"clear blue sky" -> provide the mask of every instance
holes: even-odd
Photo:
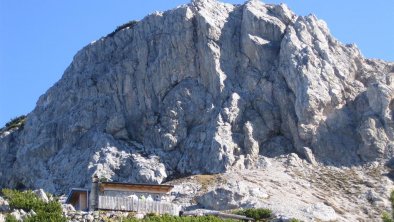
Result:
[[[28,1],[16,0],[0,0],[0,128],[12,118],[32,111],[38,98],[59,79],[77,51],[87,44],[113,31],[117,26],[134,19],[139,20],[149,13],[173,8],[178,5],[188,3],[188,0],[118,0],[114,1],[94,0],[65,0],[61,1],[45,0]],[[267,0],[266,3],[275,3],[284,2],[299,15],[305,15],[312,13],[327,22],[332,34],[343,43],[356,43],[366,57],[394,61],[394,0],[363,1],[357,0],[334,0],[328,1],[306,0]],[[232,3],[243,3],[243,0],[223,0]]]

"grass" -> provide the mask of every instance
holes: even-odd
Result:
[[[197,175],[195,176],[197,181],[201,184],[202,188],[202,190],[207,190],[207,188],[211,185],[215,183],[216,179],[216,175]]]
[[[207,191],[209,187],[214,185],[217,184],[225,184],[226,182],[224,179],[224,178],[217,174],[212,174],[214,175],[196,175],[194,176],[199,184],[201,184],[201,190],[203,191]]]

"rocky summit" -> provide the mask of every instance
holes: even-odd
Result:
[[[70,187],[88,187],[93,174],[113,181],[147,183],[161,183],[191,175],[224,173],[237,175],[239,180],[212,189],[198,198],[199,203],[209,208],[223,209],[224,205],[216,206],[210,199],[225,196],[235,202],[229,208],[265,203],[282,213],[277,195],[270,203],[269,198],[275,196],[275,188],[271,194],[254,188],[245,192],[249,194],[253,193],[254,199],[241,206],[240,195],[231,192],[244,192],[239,186],[230,185],[243,179],[261,187],[278,184],[277,180],[287,181],[304,190],[311,198],[293,195],[288,201],[297,205],[296,197],[305,207],[294,213],[304,219],[322,209],[329,219],[350,220],[355,215],[374,218],[389,204],[385,202],[393,182],[383,175],[389,169],[386,165],[394,154],[394,63],[364,58],[356,46],[342,44],[331,35],[325,22],[313,16],[296,16],[285,4],[277,5],[265,4],[257,0],[250,0],[241,5],[226,4],[213,0],[195,0],[170,11],[152,13],[140,21],[125,24],[110,34],[88,45],[78,52],[60,80],[40,97],[34,110],[28,114],[24,127],[2,132],[0,139],[0,187],[15,187],[41,188],[54,193],[65,193]],[[338,200],[337,204],[348,204],[350,215],[318,198],[344,188],[341,198],[351,194],[365,197],[365,206],[357,206],[352,198]],[[281,175],[260,183],[269,171],[271,175]],[[319,189],[318,197],[311,195],[314,188]],[[371,179],[369,186],[359,185]],[[377,199],[382,205],[374,205]]]

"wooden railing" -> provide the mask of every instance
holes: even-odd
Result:
[[[129,211],[148,213],[166,214],[175,215],[179,215],[181,208],[180,206],[173,204],[164,202],[143,200],[128,198],[121,197],[105,196],[99,196],[98,201],[98,209],[101,210]]]

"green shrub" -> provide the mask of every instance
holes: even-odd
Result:
[[[394,190],[393,190],[390,195],[390,198],[389,199],[391,203],[392,212],[391,216],[389,213],[385,212],[382,214],[382,218],[383,222],[394,222]]]
[[[22,192],[14,190],[8,189],[3,189],[2,192],[5,197],[5,198],[9,200],[10,207],[13,209],[22,209],[26,211],[29,211],[34,208],[41,207],[40,201],[38,197],[31,191]]]
[[[256,220],[260,220],[264,221],[272,217],[272,211],[269,209],[262,208],[258,208],[256,209],[252,208],[250,209],[238,210],[234,212],[235,214],[242,215],[247,217],[252,218]]]
[[[105,177],[101,177],[99,180],[99,182],[109,182],[109,180]]]
[[[392,213],[392,218],[394,218],[394,190],[393,190],[390,195],[390,198],[389,199],[391,203]]]
[[[44,202],[40,199],[31,191],[25,191],[23,192],[15,190],[7,189],[3,189],[2,192],[4,196],[9,202],[11,209],[22,209],[27,212],[33,209],[36,213],[36,215],[28,218],[24,221],[31,222],[62,222],[67,220],[62,215],[62,209],[60,203],[55,200],[47,203]]]
[[[385,212],[384,212],[382,216],[382,218],[383,222],[394,222],[394,221],[391,217],[389,213]]]
[[[17,128],[23,129],[26,120],[26,116],[24,115],[11,119],[8,123],[6,123],[5,127],[4,127],[0,129],[0,133],[6,131],[8,131],[12,129]]]
[[[128,28],[132,28],[139,22],[135,20],[132,20],[124,24],[117,27],[114,31],[107,35],[107,37],[113,37],[115,34],[116,33],[123,29]]]
[[[18,221],[13,215],[9,214],[7,214],[5,220],[5,222],[18,222]]]

